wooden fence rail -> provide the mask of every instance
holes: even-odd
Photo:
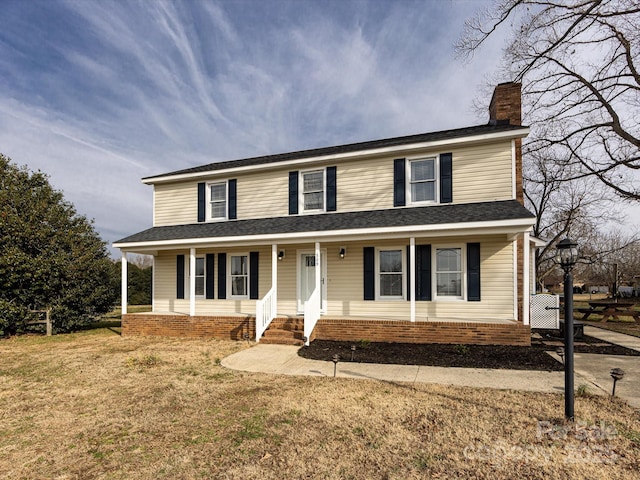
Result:
[[[37,325],[46,324],[46,336],[52,336],[51,308],[48,308],[44,310],[30,310],[30,313],[34,313],[38,314],[45,313],[45,320],[40,319],[39,314],[37,320],[29,321],[28,320],[27,325]]]

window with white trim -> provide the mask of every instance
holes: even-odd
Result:
[[[249,268],[248,255],[231,255],[229,265],[230,287],[231,291],[230,293],[231,297],[248,297],[249,293],[248,288]]]
[[[437,161],[435,157],[433,158],[409,160],[410,180],[408,183],[408,197],[411,203],[416,203],[435,202],[437,198]]]
[[[205,261],[204,257],[196,257],[195,278],[195,293],[196,297],[201,297],[205,295]]]
[[[208,202],[209,206],[208,211],[208,219],[213,221],[218,220],[227,220],[227,198],[228,194],[227,189],[227,181],[223,182],[211,183],[207,184],[208,192]]]
[[[464,248],[457,246],[435,248],[435,273],[436,297],[442,297],[464,299],[464,268],[465,262],[463,256]]]
[[[325,196],[326,184],[325,169],[320,170],[306,171],[300,172],[300,178],[301,186],[300,190],[301,194],[301,212],[321,212],[325,211]]]
[[[377,280],[376,285],[378,298],[383,299],[404,299],[405,269],[404,248],[390,248],[388,249],[378,249],[377,254]]]

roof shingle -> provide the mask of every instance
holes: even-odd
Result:
[[[304,215],[256,219],[236,220],[224,222],[188,224],[183,225],[154,227],[124,238],[114,243],[121,244],[193,239],[287,234],[309,232],[320,232],[362,229],[464,223],[487,222],[505,220],[532,219],[534,215],[518,202],[514,200],[401,208],[382,210]]]

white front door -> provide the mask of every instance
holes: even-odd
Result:
[[[297,309],[300,314],[304,313],[304,303],[310,298],[311,294],[315,288],[315,277],[316,259],[314,251],[298,251],[298,294]],[[326,250],[322,249],[320,254],[321,284],[321,288],[320,292],[321,298],[321,313],[326,313],[326,263],[324,260],[326,256]]]

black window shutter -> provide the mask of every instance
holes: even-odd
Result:
[[[440,154],[440,203],[450,203],[453,201],[452,196],[452,153]]]
[[[406,290],[407,294],[406,297],[407,301],[410,301],[412,296],[411,287],[411,277],[410,260],[411,262],[410,255],[410,246],[407,246],[406,249]]]
[[[177,255],[176,270],[176,299],[185,299],[185,255]]]
[[[480,243],[467,243],[467,301],[481,301],[480,288]]]
[[[326,168],[326,211],[337,211],[337,170],[335,166],[331,166]]]
[[[431,245],[416,245],[416,300],[425,301],[430,301],[432,297],[431,260]]]
[[[226,299],[226,253],[219,253],[218,256],[218,299]]]
[[[214,254],[206,254],[205,261],[205,272],[206,276],[205,281],[205,295],[206,299],[214,299],[214,276],[215,278],[214,269]]]
[[[228,219],[237,219],[237,179],[232,179],[228,181]]]
[[[249,257],[249,272],[250,276],[249,281],[249,299],[259,299],[259,252],[250,252]]]
[[[405,159],[394,159],[394,207],[401,206],[405,206],[406,204],[405,194],[406,190],[406,183],[405,176],[406,164]]]
[[[289,173],[289,214],[291,215],[298,214],[298,171],[293,171]]]
[[[206,209],[205,205],[206,201],[205,184],[206,183],[202,182],[197,184],[198,190],[198,196],[197,219],[198,222],[204,222],[206,217]]]
[[[364,267],[364,300],[375,300],[375,251],[374,247],[363,247]]]

